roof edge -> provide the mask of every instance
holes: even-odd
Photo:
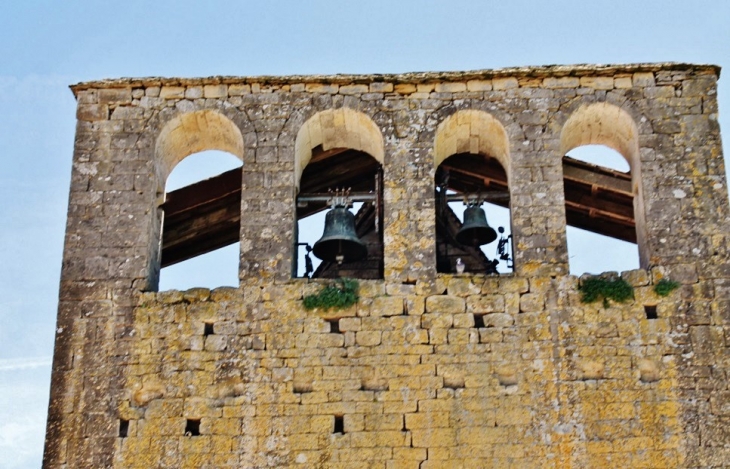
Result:
[[[216,76],[193,78],[163,77],[119,78],[82,82],[69,86],[76,97],[79,91],[90,89],[123,88],[157,86],[188,86],[212,84],[248,84],[255,83],[275,85],[307,83],[356,84],[378,82],[403,83],[422,83],[432,81],[458,81],[507,77],[519,77],[532,78],[597,75],[618,73],[653,72],[667,70],[693,71],[714,73],[719,78],[721,70],[720,65],[671,62],[659,63],[554,65],[515,67],[466,71],[426,72],[413,72],[389,74],[358,74],[263,76]]]

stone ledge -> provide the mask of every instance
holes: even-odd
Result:
[[[174,86],[252,84],[284,85],[321,83],[334,84],[368,84],[372,83],[387,84],[422,83],[438,81],[443,82],[464,82],[472,80],[513,77],[517,78],[528,77],[536,78],[598,75],[606,76],[618,73],[653,72],[668,70],[692,71],[698,74],[716,74],[719,79],[721,67],[717,65],[662,62],[663,63],[607,64],[550,65],[531,67],[514,67],[457,72],[413,72],[398,74],[357,74],[268,76],[216,76],[196,78],[153,77],[106,79],[94,81],[82,82],[69,86],[76,97],[80,91],[92,89]]]

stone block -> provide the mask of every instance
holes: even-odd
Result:
[[[102,89],[98,91],[98,104],[107,104],[130,103],[132,99],[132,90],[129,88],[112,88],[108,89]]]
[[[428,448],[437,447],[453,447],[456,443],[456,434],[454,428],[431,428],[419,429],[421,428],[412,430],[412,439],[413,447],[417,448],[422,447]]]
[[[136,406],[146,406],[153,400],[162,398],[165,394],[165,387],[159,381],[149,381],[134,391],[132,398],[132,403]]]
[[[597,361],[587,360],[581,360],[578,364],[579,375],[581,380],[590,380],[603,379],[605,371],[605,367],[603,363]]]
[[[513,386],[517,384],[518,380],[517,371],[515,367],[510,365],[500,365],[495,368],[495,374],[501,386]]]
[[[112,112],[110,117],[112,120],[131,119],[142,119],[144,115],[144,109],[130,106],[121,106],[115,108]]]
[[[501,78],[496,78],[492,79],[492,85],[494,90],[497,91],[512,89],[518,88],[519,84],[517,79],[513,77],[507,77],[503,78],[499,77]]]
[[[651,122],[652,129],[657,134],[664,134],[669,135],[678,134],[683,132],[682,121],[677,119],[675,115],[669,115],[677,112],[676,109],[671,109],[667,108],[653,113],[656,117]]]
[[[445,428],[449,427],[449,412],[432,412],[422,413],[417,413],[405,414],[405,427],[409,430],[435,428]]]
[[[357,331],[361,330],[361,322],[360,318],[350,317],[345,317],[347,318],[342,318],[338,320],[340,330],[343,332],[352,331]]]
[[[304,86],[306,91],[312,93],[333,94],[337,94],[339,89],[339,85],[335,84],[308,83]]]
[[[466,344],[474,342],[478,342],[478,335],[472,331],[465,329],[450,329],[447,333],[447,342],[450,344]]]
[[[568,88],[577,88],[580,84],[579,78],[575,77],[548,77],[543,80],[543,87],[551,89]]]
[[[217,352],[223,351],[227,349],[228,343],[228,336],[218,335],[210,335],[205,338],[204,350],[208,351]]]
[[[162,304],[173,304],[180,303],[184,301],[184,293],[178,290],[170,290],[166,291],[160,292],[157,295],[157,301]]]
[[[403,315],[404,309],[404,300],[402,297],[394,296],[381,296],[373,298],[370,308],[370,315],[378,317],[393,316],[398,316]]]
[[[425,304],[425,309],[426,313],[436,313],[457,314],[465,312],[465,300],[459,297],[450,295],[436,295],[427,297]]]
[[[484,314],[500,312],[505,312],[505,300],[503,295],[495,294],[490,295],[472,296],[467,298],[466,311],[473,314]]]
[[[356,334],[356,341],[357,345],[366,346],[375,346],[381,344],[382,333],[379,331],[358,331]]]
[[[109,118],[109,110],[107,105],[90,104],[88,105],[80,105],[77,107],[76,118],[81,121],[89,121],[89,122],[105,120]]]
[[[424,461],[427,457],[427,450],[424,448],[393,448],[393,459],[396,461]],[[394,469],[399,466],[394,466],[393,469]]]
[[[421,316],[421,327],[427,329],[431,329],[435,328],[440,329],[446,329],[450,328],[453,324],[453,314],[437,313],[427,313]]]
[[[241,96],[246,95],[251,93],[251,86],[248,84],[232,84],[228,86],[228,96]],[[301,87],[302,89],[299,91],[304,91],[304,87],[302,84]],[[292,91],[296,91],[293,88]]]
[[[481,291],[481,285],[478,285],[472,282],[472,279],[463,277],[451,277],[448,282],[448,289],[449,295],[464,297],[472,295],[478,295]]]
[[[600,90],[612,90],[614,87],[614,77],[580,77],[580,86]]]
[[[98,104],[98,90],[82,90],[77,93],[77,104]]]
[[[617,89],[629,89],[633,87],[633,83],[632,79],[629,75],[628,77],[615,77],[614,80],[614,87]]]
[[[534,312],[541,311],[544,306],[544,295],[539,293],[525,293],[520,296],[520,312]]]
[[[502,313],[490,313],[482,316],[482,318],[486,327],[511,327],[514,323],[514,318],[510,314]]]
[[[198,99],[203,97],[203,87],[199,86],[190,86],[185,89],[184,97],[187,99]]]
[[[183,299],[188,302],[198,302],[207,300],[210,296],[210,289],[197,287],[186,290],[183,294]]]
[[[453,319],[453,328],[474,328],[474,314],[454,314]]]
[[[393,83],[379,82],[374,82],[369,84],[369,91],[372,93],[384,93],[393,92],[394,88]]]
[[[682,97],[699,97],[706,98],[714,94],[714,91],[717,85],[715,76],[700,76],[685,80],[682,83]]]
[[[228,86],[223,84],[218,84],[214,85],[204,85],[203,90],[203,94],[204,98],[223,98],[227,97],[228,93]]]
[[[526,278],[514,277],[500,277],[498,280],[498,287],[491,286],[487,288],[488,281],[485,282],[482,288],[482,294],[492,294],[497,292],[504,293],[525,293],[529,291],[529,283]]]
[[[468,91],[478,92],[483,91],[492,91],[492,80],[469,80],[466,85]]]
[[[416,92],[416,86],[412,84],[404,83],[399,83],[395,85],[394,89],[395,93],[402,94],[410,94]]]
[[[467,87],[466,83],[460,82],[448,82],[444,83],[436,83],[434,88],[435,92],[440,93],[453,93],[466,91]]]
[[[163,86],[160,91],[159,97],[165,99],[183,99],[185,96],[185,87],[181,86]]]
[[[399,430],[403,429],[404,421],[404,416],[400,414],[372,414],[364,416],[364,427],[365,431]]]
[[[654,74],[651,72],[637,72],[633,74],[632,80],[634,87],[652,87],[656,85]]]
[[[362,84],[356,84],[352,85],[341,85],[339,88],[339,94],[346,95],[354,95],[366,93],[369,91],[368,85]]]
[[[661,375],[658,364],[654,361],[646,359],[641,359],[638,363],[638,369],[640,374],[640,378],[642,382],[648,383],[658,381],[661,377]]]

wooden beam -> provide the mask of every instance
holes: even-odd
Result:
[[[594,210],[609,213],[618,218],[625,218],[629,220],[633,223],[634,218],[633,207],[633,199],[622,197],[616,197],[614,193],[607,193],[594,194],[589,191],[585,191],[584,188],[577,186],[566,180],[564,188],[565,194],[566,205],[570,207],[581,207],[587,211]]]
[[[568,225],[588,231],[607,236],[632,243],[636,243],[636,231],[634,225],[626,223],[625,220],[621,220],[605,216],[606,214],[598,212],[589,213],[584,210],[575,209],[569,205],[566,208],[566,216]]]
[[[575,160],[565,157],[563,164],[563,174],[566,181],[572,181],[599,188],[610,192],[623,194],[629,197],[633,197],[631,178],[629,174],[609,170]]]
[[[630,174],[591,164],[568,157],[563,157],[564,190],[566,203],[566,220],[568,225],[636,244],[636,237],[632,183]]]
[[[240,216],[242,170],[238,168],[217,176],[168,193],[166,202],[160,206],[164,211],[161,265],[165,267],[237,242],[240,238]]]
[[[312,149],[312,155],[310,160],[308,164],[316,163],[331,157],[350,150],[347,148],[335,148],[324,151],[322,145],[319,145]]]

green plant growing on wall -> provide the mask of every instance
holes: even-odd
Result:
[[[654,285],[653,289],[656,294],[663,297],[669,295],[672,291],[676,289],[680,286],[679,282],[673,281],[666,278],[662,278],[661,280]]]
[[[601,277],[591,277],[582,281],[579,290],[582,294],[580,299],[582,303],[592,303],[602,298],[604,307],[609,307],[609,300],[613,300],[619,302],[625,301],[633,297],[633,287],[622,278],[609,279]]]
[[[358,293],[359,285],[357,280],[342,278],[337,280],[334,284],[327,285],[316,294],[308,295],[303,298],[303,304],[305,309],[309,310],[319,308],[324,310],[335,309],[344,309],[356,304],[359,298]]]

